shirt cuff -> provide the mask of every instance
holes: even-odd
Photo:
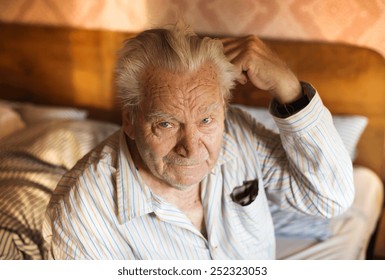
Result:
[[[308,83],[301,81],[300,83],[302,90],[302,96],[298,99],[293,102],[286,104],[280,104],[277,100],[273,99],[270,105],[270,111],[274,116],[282,118],[286,118],[298,112],[304,108],[308,105],[315,94],[316,90]]]
[[[286,118],[283,118],[273,115],[273,117],[278,127],[281,132],[291,133],[295,133],[300,132],[304,130],[310,129],[312,127],[316,125],[321,118],[324,112],[325,108],[319,95],[315,90],[314,95],[307,106],[299,111],[290,116]]]

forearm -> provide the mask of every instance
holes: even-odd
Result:
[[[322,104],[321,100],[317,94],[311,101],[309,105],[298,113],[285,119],[275,118],[277,125],[280,130],[281,140],[277,145],[273,156],[268,157],[264,165],[266,169],[264,170],[266,187],[271,198],[283,208],[294,207],[303,212],[313,215],[329,217],[336,216],[348,208],[351,204],[354,196],[354,192],[351,160],[337,132],[334,127],[330,113]],[[283,168],[273,168],[279,164]]]

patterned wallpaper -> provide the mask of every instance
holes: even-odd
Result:
[[[37,24],[60,25],[100,29],[136,31],[161,24],[173,22],[178,17],[182,17],[197,31],[206,33],[225,34],[248,34],[253,33],[260,36],[312,40],[339,41],[373,48],[385,56],[385,0],[235,0],[65,0],[0,0],[0,21]]]

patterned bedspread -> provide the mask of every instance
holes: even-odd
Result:
[[[52,121],[29,127],[7,138],[0,141],[0,259],[43,259],[43,239],[41,235],[41,228],[45,211],[51,195],[62,175],[68,170],[82,157],[95,146],[118,129],[116,125],[88,120],[78,121]]]

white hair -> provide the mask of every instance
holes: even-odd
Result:
[[[142,100],[144,92],[141,82],[141,78],[146,70],[150,67],[158,68],[168,70],[179,73],[184,72],[193,72],[208,62],[212,64],[216,70],[223,100],[227,103],[231,97],[230,90],[234,87],[235,73],[234,66],[228,61],[223,52],[223,44],[218,40],[207,37],[201,38],[196,35],[191,29],[182,22],[181,22],[163,29],[153,29],[142,32],[135,37],[127,40],[120,51],[116,67],[116,83],[119,97],[121,101],[123,109],[127,108],[133,113]]]

